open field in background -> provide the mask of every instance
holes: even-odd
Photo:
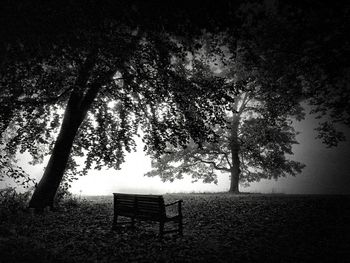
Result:
[[[350,262],[350,196],[277,195],[247,194],[238,195],[220,194],[165,194],[165,200],[169,202],[178,199],[183,199],[184,237],[167,235],[161,240],[157,237],[158,231],[157,223],[138,222],[136,231],[124,230],[119,233],[111,231],[113,213],[112,196],[86,197],[77,203],[63,205],[59,211],[33,216],[26,212],[19,213],[8,217],[0,223],[0,262],[203,262]]]

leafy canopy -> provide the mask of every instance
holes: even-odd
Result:
[[[118,169],[124,160],[125,151],[130,151],[135,147],[134,136],[142,130],[147,150],[161,153],[165,147],[165,141],[175,145],[186,145],[190,138],[199,143],[214,135],[210,128],[215,123],[224,123],[222,116],[225,102],[221,101],[222,86],[215,82],[197,84],[188,79],[186,73],[186,54],[193,46],[191,35],[199,34],[204,20],[199,15],[191,16],[192,6],[181,9],[182,5],[161,4],[154,9],[154,5],[130,1],[91,1],[87,3],[81,1],[39,4],[34,1],[29,1],[25,3],[8,2],[3,12],[5,22],[1,29],[4,49],[2,56],[0,83],[2,88],[0,98],[1,137],[3,150],[9,156],[28,151],[34,157],[34,163],[42,161],[44,156],[51,153],[62,118],[62,113],[72,93],[78,97],[77,106],[87,104],[86,100],[93,100],[92,107],[82,109],[88,112],[76,136],[68,164],[68,174],[86,173],[92,167],[99,169],[103,166]],[[84,157],[85,167],[79,172],[75,157]],[[210,11],[205,7],[202,12]],[[16,27],[16,31],[10,30]]]

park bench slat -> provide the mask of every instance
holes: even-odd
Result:
[[[162,210],[162,206],[158,204],[156,205],[151,204],[153,205],[151,205],[142,203],[138,203],[137,206],[137,207],[141,209],[143,208],[153,210],[157,210],[161,211]]]
[[[165,205],[163,196],[159,195],[151,195],[129,194],[114,193],[114,212],[113,229],[117,228],[118,222],[118,216],[128,217],[131,218],[131,222],[130,222],[133,228],[134,226],[135,219],[145,221],[154,221],[159,222],[160,236],[164,233],[168,233],[176,231],[181,235],[183,226],[182,221],[182,213],[181,206],[182,200],[177,201],[167,205]],[[165,207],[174,204],[178,204],[178,214],[175,216],[167,217]],[[164,226],[165,222],[169,222],[173,221],[178,223],[178,229],[174,230],[164,231]]]
[[[155,202],[145,202],[137,200],[137,206],[141,206],[140,205],[144,206],[148,206],[153,207],[151,206],[156,206],[160,207],[163,206],[163,203]]]
[[[152,207],[138,206],[137,209],[139,211],[147,211],[159,213],[163,213],[163,209],[162,211],[161,208]]]
[[[131,207],[135,206],[135,202],[125,203],[127,202],[117,202],[118,206],[131,206]]]

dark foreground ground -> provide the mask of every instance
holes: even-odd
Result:
[[[157,238],[158,228],[157,224],[139,222],[136,231],[123,231],[119,233],[111,231],[112,217],[112,197],[95,197],[79,203],[77,207],[65,206],[58,212],[50,212],[32,217],[27,213],[21,213],[0,223],[0,262],[350,262],[350,196],[301,196],[279,195],[241,195],[237,196],[225,194],[187,194],[183,195],[165,195],[166,201],[171,201],[179,198],[183,199],[184,229],[184,237],[167,235],[163,240]]]

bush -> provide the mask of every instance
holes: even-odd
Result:
[[[63,182],[62,182],[58,188],[54,199],[54,207],[58,207],[66,200],[72,198],[72,194],[69,191],[70,186],[67,183]]]
[[[8,188],[0,189],[0,219],[5,219],[9,216],[25,210],[28,206],[29,200],[31,195],[31,191],[27,191],[23,193],[18,193],[14,187],[6,187]]]
[[[73,208],[78,207],[80,202],[77,197],[75,197],[72,195],[68,197],[62,200],[64,201],[61,202],[61,206],[68,208]]]
[[[59,208],[59,207],[70,208],[78,207],[79,205],[79,201],[77,197],[73,196],[73,194],[69,191],[70,185],[64,182],[59,186],[59,187],[55,196],[54,203],[54,207]]]

